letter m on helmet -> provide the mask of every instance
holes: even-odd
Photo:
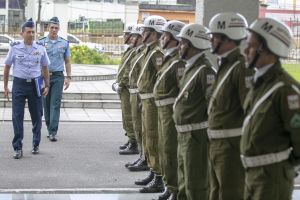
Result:
[[[226,27],[226,22],[224,21],[218,21],[217,28],[220,29],[225,29]]]
[[[268,22],[264,23],[261,27],[261,29],[262,29],[267,32],[269,32],[273,27],[273,25],[269,25],[269,23]]]
[[[155,20],[150,20],[149,22],[149,26],[150,25],[154,26]]]
[[[191,31],[190,29],[188,29],[185,34],[190,37],[192,37],[192,36],[194,32],[195,31]]]

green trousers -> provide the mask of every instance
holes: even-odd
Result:
[[[142,100],[142,128],[143,134],[142,132],[145,142],[145,151],[148,163],[148,167],[152,169],[156,174],[161,174],[161,170],[159,162],[158,145],[158,124],[157,119],[158,115],[156,106],[153,98],[148,99]]]
[[[188,132],[178,133],[178,190],[179,188],[178,196],[178,200],[207,200],[209,191],[208,174],[208,142],[207,133],[206,129],[205,129]]]
[[[140,151],[141,152],[143,152],[142,135],[142,124],[141,103],[137,93],[133,94],[130,94],[131,113],[132,114],[133,130],[134,128],[135,137],[137,141]]]
[[[132,116],[131,112],[130,95],[129,91],[127,88],[123,87],[120,94],[121,105],[122,115],[123,129],[125,130],[129,140],[129,142],[134,142],[136,141],[135,134],[133,128]]]
[[[294,168],[288,161],[284,161],[279,163],[268,165],[262,167],[248,168],[246,170],[245,189],[244,200],[292,200],[292,194],[294,182],[295,174]]]
[[[163,177],[164,182],[168,190],[173,193],[177,193],[178,191],[177,160],[177,146],[178,148],[177,133],[174,121],[172,117],[173,111],[172,105],[167,105],[165,106],[157,107],[158,111],[158,123],[159,145],[159,161],[161,166],[161,170]]]
[[[243,200],[244,187],[245,177],[244,169],[241,162],[240,155],[240,137],[230,137],[232,138],[218,139],[210,140],[209,147],[210,169],[210,200]]]

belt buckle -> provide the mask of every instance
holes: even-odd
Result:
[[[33,81],[30,79],[26,79],[27,84],[28,83]]]

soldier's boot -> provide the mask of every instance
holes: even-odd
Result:
[[[166,200],[177,200],[177,194],[175,193],[171,193],[170,197]]]
[[[137,185],[141,185],[145,186],[149,183],[154,179],[154,172],[152,171],[150,171],[147,177],[143,179],[135,181],[134,183]]]
[[[162,179],[162,175],[159,175],[155,174],[154,177],[150,183],[146,186],[139,190],[141,194],[142,193],[160,193],[164,191],[164,184]]]
[[[148,171],[149,169],[148,164],[147,166],[147,162],[146,160],[142,158],[143,159],[139,160],[139,162],[134,165],[130,166],[128,166],[128,169],[131,171]]]
[[[136,164],[142,159],[143,159],[142,156],[142,154],[140,154],[140,157],[136,160],[135,161],[126,163],[125,166],[127,168],[130,166],[134,166]]]
[[[158,200],[166,200],[170,197],[171,193],[169,192],[167,188],[166,187],[164,193],[158,196]]]
[[[129,141],[124,144],[120,146],[119,147],[120,151],[121,150],[127,149],[125,148],[129,145]]]
[[[126,155],[139,154],[138,145],[137,147],[137,142],[129,142],[128,146],[124,149],[120,151],[119,152],[120,155]]]

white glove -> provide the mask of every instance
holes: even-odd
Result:
[[[114,82],[112,85],[112,90],[116,92],[117,92],[116,89],[116,85],[118,85],[118,83]]]
[[[113,83],[112,88],[112,90],[118,93],[119,95],[121,92],[122,87],[119,86],[119,83],[115,83],[117,82]]]

